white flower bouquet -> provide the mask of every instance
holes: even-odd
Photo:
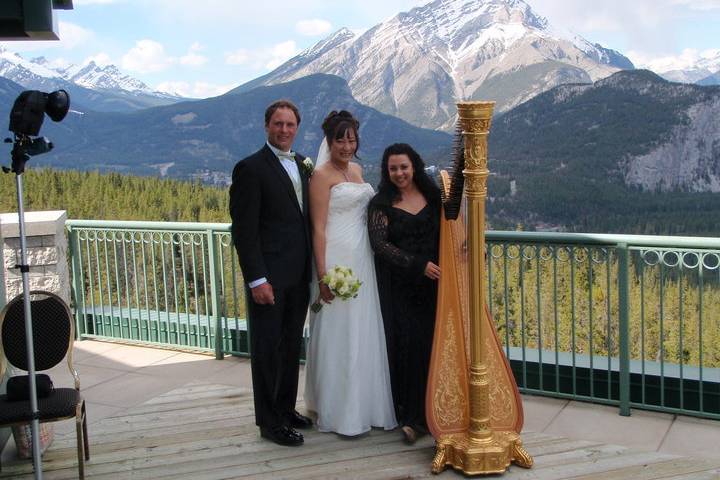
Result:
[[[321,281],[328,286],[333,295],[341,300],[345,301],[351,298],[357,297],[362,282],[354,275],[352,269],[348,267],[338,266],[334,266],[324,275]],[[317,312],[321,309],[323,305],[319,297],[311,306],[312,311]]]

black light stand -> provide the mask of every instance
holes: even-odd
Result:
[[[29,381],[29,397],[33,419],[31,425],[32,448],[35,479],[42,479],[42,469],[39,430],[39,415],[36,386],[33,337],[30,296],[29,275],[29,267],[27,263],[27,250],[24,220],[23,191],[23,181],[22,176],[26,162],[30,157],[25,151],[22,141],[16,140],[12,153],[12,170],[16,175],[16,183],[18,210],[20,246],[20,264],[15,266],[22,272],[23,297],[24,303],[26,344]]]
[[[25,170],[25,165],[31,156],[49,152],[54,147],[45,137],[31,138],[39,133],[45,113],[57,122],[64,118],[69,108],[69,96],[63,89],[49,94],[37,91],[24,91],[16,100],[10,115],[10,130],[14,132],[14,140],[7,138],[5,142],[14,144],[11,153],[12,163],[11,168],[1,167],[5,173],[15,172],[16,176],[20,247],[20,263],[16,265],[22,275],[25,322],[25,334],[29,383],[29,394],[32,416],[31,428],[34,476],[36,480],[42,480],[42,467],[39,428],[39,414],[36,383],[29,277],[29,266],[27,262],[27,248],[25,231],[22,175]]]

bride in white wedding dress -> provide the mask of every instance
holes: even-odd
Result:
[[[310,314],[310,335],[306,366],[305,399],[307,408],[316,413],[318,430],[352,436],[367,432],[373,427],[392,429],[397,426],[393,407],[386,346],[374,267],[374,259],[367,233],[367,204],[374,194],[373,188],[363,181],[361,167],[351,161],[358,148],[357,134],[359,123],[347,111],[333,112],[324,120],[323,128],[328,144],[328,160],[319,159],[310,183],[310,206],[316,271],[318,280],[333,266],[349,267],[362,283],[357,297],[344,301],[334,298],[328,286],[320,281],[313,290],[313,299],[320,297],[323,307],[319,312]]]

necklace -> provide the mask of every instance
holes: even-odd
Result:
[[[335,163],[331,161],[330,163],[335,169],[341,173],[347,182],[351,181],[350,180],[347,173],[349,167],[347,167],[344,169],[342,169],[335,164]]]

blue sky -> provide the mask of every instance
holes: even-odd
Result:
[[[82,63],[92,58],[103,64],[111,63],[154,88],[200,98],[220,94],[233,87],[265,73],[339,28],[362,31],[400,12],[425,3],[430,0],[348,0],[344,2],[320,0],[74,0],[74,10],[57,12],[61,38],[59,42],[6,42],[1,45],[28,58],[41,55],[59,63]],[[590,40],[621,51],[637,64],[666,70],[686,66],[709,49],[720,49],[720,0],[530,0],[526,0],[536,12],[547,17],[554,25],[572,30]]]

